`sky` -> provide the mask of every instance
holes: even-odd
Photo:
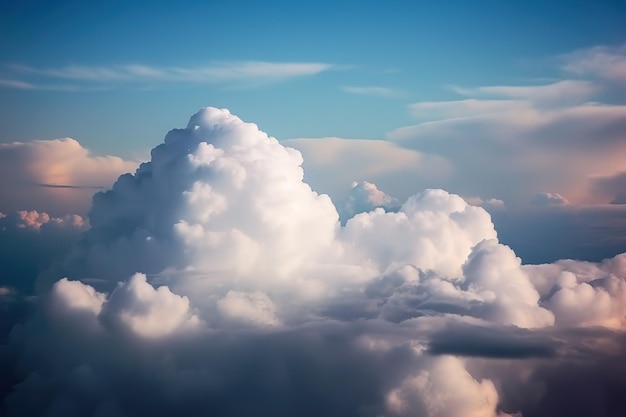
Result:
[[[620,1],[430,2],[294,2],[130,1],[121,2],[27,1],[0,4],[0,414],[11,416],[156,416],[160,415],[277,416],[465,417],[626,416],[626,332],[626,26],[626,3]]]

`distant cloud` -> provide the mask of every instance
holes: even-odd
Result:
[[[481,207],[491,213],[495,211],[501,211],[505,209],[505,204],[502,200],[494,198],[484,199],[480,197],[464,197],[465,201],[469,204]]]
[[[531,201],[532,205],[541,206],[561,205],[570,204],[564,197],[557,193],[539,192]]]
[[[612,204],[622,204],[622,205],[626,204],[626,192],[620,192],[609,202]]]
[[[353,94],[370,96],[386,98],[391,98],[398,97],[402,95],[401,91],[385,87],[373,86],[342,86],[341,90],[348,93]]]
[[[480,116],[504,112],[508,112],[528,109],[530,105],[524,101],[516,100],[493,100],[463,99],[463,100],[419,102],[409,105],[410,112],[416,118],[433,120],[463,118]]]
[[[76,140],[69,138],[50,140],[41,140],[29,142],[0,143],[0,210],[5,212],[21,210],[34,210],[50,212],[59,215],[74,213],[84,214],[88,210],[93,193],[103,187],[109,187],[120,174],[132,171],[137,167],[138,162],[125,160],[115,156],[94,156]]]
[[[620,83],[626,83],[626,44],[619,46],[598,46],[582,49],[566,54],[561,55],[559,58],[562,64],[562,69],[567,72],[579,76],[585,76],[598,77],[607,80]]]
[[[58,91],[85,91],[102,90],[103,88],[86,87],[82,86],[74,85],[64,85],[46,84],[34,83],[13,79],[0,78],[0,87],[22,90],[35,90]]]
[[[416,102],[409,106],[409,111],[420,123],[399,128],[386,135],[393,142],[427,155],[435,154],[449,161],[457,174],[440,186],[458,193],[473,195],[487,195],[507,201],[507,205],[526,204],[538,193],[544,191],[539,186],[547,187],[574,202],[590,201],[585,185],[590,177],[610,175],[623,168],[623,161],[626,126],[626,106],[590,101],[605,91],[606,86],[599,82],[586,80],[563,80],[551,84],[515,86],[448,87],[465,98],[458,100]]]
[[[347,210],[352,217],[354,214],[371,211],[377,208],[382,208],[389,211],[399,210],[400,206],[400,202],[396,199],[378,188],[376,184],[365,181],[360,182],[354,182],[350,192],[350,196],[347,205]]]
[[[262,83],[283,81],[289,79],[314,75],[334,68],[333,64],[312,62],[306,63],[251,61],[213,62],[205,66],[189,67],[160,67],[136,64],[108,66],[86,66],[74,65],[57,68],[41,68],[23,65],[9,65],[9,69],[25,77],[37,77],[47,79],[62,79],[85,83],[144,83],[148,82],[211,83],[215,84],[237,82]],[[8,87],[26,89],[51,89],[54,87],[43,87],[33,83],[19,80],[0,80],[0,84]],[[78,85],[67,88],[79,89]]]
[[[0,215],[0,286],[4,285],[18,290],[22,293],[32,293],[34,282],[39,272],[49,267],[51,263],[64,256],[71,246],[88,227],[86,219],[77,215],[65,215],[61,217],[55,217],[45,212],[32,210],[28,211],[21,210],[16,212],[9,212],[4,215]]]
[[[602,202],[609,202],[612,204],[626,204],[626,171],[621,171],[614,174],[598,177],[594,177],[590,178],[588,186],[588,192],[592,199],[597,200],[599,199]]]
[[[563,80],[554,83],[541,85],[531,85],[519,86],[515,85],[483,86],[471,88],[466,88],[454,86],[448,87],[453,91],[459,94],[467,96],[498,97],[512,99],[525,99],[539,105],[561,104],[565,102],[580,102],[588,100],[599,92],[601,87],[592,81],[576,80]]]

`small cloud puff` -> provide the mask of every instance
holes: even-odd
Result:
[[[545,206],[560,205],[564,205],[569,204],[569,201],[558,193],[540,192],[532,199],[531,203],[536,206]]]

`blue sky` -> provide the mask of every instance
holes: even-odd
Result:
[[[178,2],[45,2],[29,1],[3,5],[0,20],[1,79],[5,80],[0,100],[2,109],[0,139],[4,142],[71,136],[96,152],[132,155],[146,150],[172,126],[182,126],[189,114],[204,106],[226,107],[280,139],[330,136],[379,139],[393,129],[415,122],[406,107],[412,102],[453,99],[455,95],[446,86],[525,85],[557,79],[561,76],[555,56],[595,45],[620,45],[626,37],[623,21],[626,6],[621,2],[523,2],[484,1],[416,2]],[[78,67],[89,69],[139,65],[160,69],[173,67],[195,69],[217,64],[232,65],[251,62],[327,64],[329,68],[279,80],[236,80],[208,82],[163,81],[137,76],[125,81],[111,80],[101,74],[90,79],[48,76],[40,72]]]

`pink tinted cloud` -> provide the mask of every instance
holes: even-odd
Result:
[[[89,207],[93,193],[102,188],[109,187],[120,174],[134,170],[138,163],[134,161],[128,161],[116,156],[94,156],[76,140],[69,138],[64,139],[46,140],[0,144],[0,211],[7,212],[22,210],[38,210],[60,215],[71,213],[85,213]]]

